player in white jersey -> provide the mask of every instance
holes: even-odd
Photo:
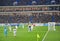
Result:
[[[13,30],[14,37],[15,36],[16,38],[16,31],[17,31],[15,27]]]
[[[16,29],[18,28],[17,24],[16,27],[15,25]]]
[[[11,33],[12,30],[11,25],[8,23],[9,29]]]
[[[34,25],[30,24],[28,26],[28,32],[32,31],[33,30],[33,26]]]

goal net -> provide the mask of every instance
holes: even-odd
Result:
[[[48,31],[55,31],[56,30],[55,27],[55,22],[48,22]]]

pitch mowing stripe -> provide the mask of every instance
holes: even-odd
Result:
[[[48,30],[42,40],[43,41],[44,41],[49,31]]]

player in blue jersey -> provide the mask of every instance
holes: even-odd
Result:
[[[4,35],[7,36],[7,26],[5,26],[4,29]]]

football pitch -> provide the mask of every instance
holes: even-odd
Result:
[[[15,38],[13,34],[13,30],[12,30],[12,32],[9,31],[9,29],[8,29],[7,37],[6,36],[4,36],[4,26],[0,26],[0,41],[37,41],[37,34],[39,34],[39,38],[38,38],[38,41],[43,41],[44,40],[44,41],[60,41],[60,26],[56,26],[55,28],[56,28],[56,31],[48,31],[48,27],[47,26],[34,26],[33,31],[30,32],[28,32],[28,26],[26,25],[24,26],[24,28],[21,27],[18,27],[18,29],[17,29],[17,33],[16,33],[17,34]],[[13,29],[13,26],[12,29]],[[9,28],[9,27],[8,27]]]

